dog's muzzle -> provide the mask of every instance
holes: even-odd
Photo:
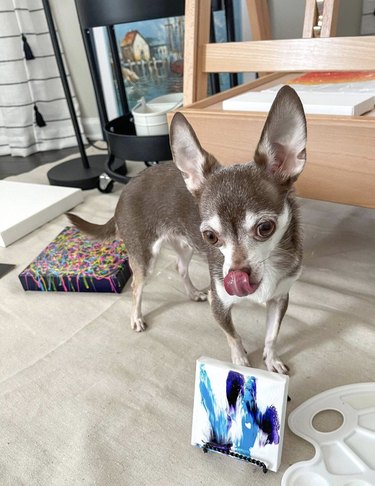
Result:
[[[247,272],[239,270],[235,270],[228,273],[224,279],[224,286],[226,291],[229,295],[233,295],[241,297],[249,295],[255,292],[259,286],[259,283],[252,283],[250,280],[250,276]]]

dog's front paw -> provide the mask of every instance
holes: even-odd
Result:
[[[145,322],[143,321],[142,317],[138,317],[136,318],[131,318],[131,327],[134,331],[138,332],[142,332],[146,330],[147,326]]]
[[[275,372],[282,374],[287,374],[289,373],[289,369],[281,360],[276,353],[272,351],[267,351],[269,352],[265,352],[263,357],[268,371]]]
[[[197,289],[193,289],[189,294],[189,298],[192,300],[197,302],[202,301],[206,301],[208,297],[207,295],[207,291],[201,291]]]
[[[247,352],[242,343],[241,339],[238,335],[234,337],[230,335],[227,335],[228,343],[230,347],[231,353],[231,359],[233,364],[243,366],[251,366],[247,354]]]
[[[251,365],[246,353],[247,352],[243,353],[237,350],[233,351],[232,351],[231,355],[232,363],[236,365],[242,366],[246,366],[250,367]]]
[[[240,357],[232,358],[232,360],[233,364],[241,366],[245,366],[249,367],[251,366],[250,362],[247,357],[248,356],[242,356]]]

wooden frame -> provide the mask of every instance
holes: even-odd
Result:
[[[301,39],[259,41],[217,44],[209,44],[210,0],[186,0],[184,106],[181,110],[194,127],[203,146],[225,165],[251,160],[266,117],[264,113],[223,111],[221,105],[223,100],[249,90],[258,90],[271,85],[285,82],[295,76],[295,72],[341,70],[375,70],[375,36],[337,38],[323,37],[334,31],[337,14],[337,0],[328,0],[330,18],[321,38],[312,38],[307,29],[308,21],[311,29],[314,23],[305,19],[305,38]],[[375,208],[375,112],[362,117],[324,116],[308,115],[308,160],[306,168],[297,185],[299,195],[310,198]],[[207,77],[209,72],[250,72],[254,71],[272,72],[272,74],[211,97],[207,97]],[[259,0],[248,0],[248,4],[254,2],[259,4]],[[259,18],[268,18],[264,11]],[[307,0],[307,9],[312,1]]]

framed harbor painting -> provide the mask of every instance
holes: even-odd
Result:
[[[185,16],[179,16],[115,25],[114,29],[126,94],[130,111],[142,97],[149,101],[157,97],[172,93],[179,93],[183,91],[184,34],[185,26]],[[119,97],[114,79],[114,73],[107,35],[105,28],[99,27],[94,29],[94,36],[100,73],[109,119],[122,115]],[[215,38],[217,42],[224,42],[226,38],[226,22],[224,9],[213,13],[214,20]],[[229,89],[229,76],[224,74],[220,76],[220,90]]]

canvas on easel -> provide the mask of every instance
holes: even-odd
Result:
[[[239,366],[208,358],[197,359],[193,418],[192,433],[192,445],[201,447],[205,452],[212,451],[247,461],[263,468],[265,473],[268,469],[277,472],[281,459],[287,400],[288,376],[257,369]]]

